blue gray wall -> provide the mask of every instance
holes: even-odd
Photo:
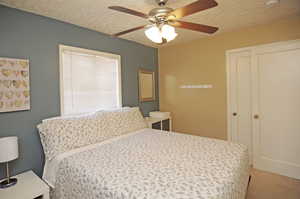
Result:
[[[11,163],[12,171],[14,174],[31,169],[41,176],[42,172],[44,157],[39,137],[36,126],[42,119],[59,115],[60,111],[59,82],[59,56],[58,45],[61,44],[107,52],[121,55],[122,67],[122,83],[123,105],[128,106],[135,106],[139,105],[145,115],[150,111],[158,109],[158,96],[156,101],[139,104],[138,99],[138,85],[137,74],[139,67],[150,69],[157,71],[158,60],[157,55],[157,49],[147,47],[137,43],[111,37],[104,34],[48,18],[32,14],[6,7],[0,5],[0,57],[18,58],[30,60],[30,78],[31,100],[31,111],[25,111],[5,113],[0,113],[0,137],[15,135],[19,137],[20,157]],[[3,178],[4,165],[0,163],[0,178]],[[156,90],[158,95],[158,86]]]

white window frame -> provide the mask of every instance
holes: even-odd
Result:
[[[63,45],[60,44],[59,47],[59,69],[60,83],[59,81],[60,87],[60,115],[64,115],[64,90],[63,71],[63,52],[66,51],[71,51],[79,53],[88,54],[92,55],[105,57],[112,58],[117,60],[118,68],[118,95],[119,93],[118,98],[119,107],[122,107],[122,92],[121,65],[121,57],[120,55],[103,52],[99,51],[81,48]]]

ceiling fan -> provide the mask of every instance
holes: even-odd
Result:
[[[174,27],[179,28],[187,29],[195,31],[202,32],[210,34],[215,33],[219,28],[215,27],[183,21],[179,21],[180,18],[217,6],[219,4],[214,0],[198,0],[184,7],[176,9],[175,10],[166,6],[167,0],[156,0],[159,6],[159,7],[151,10],[148,15],[134,10],[119,6],[111,6],[107,8],[121,12],[144,18],[148,20],[152,25],[145,25],[137,27],[111,35],[116,37],[138,30],[146,28],[145,35],[152,41],[156,43],[163,44],[168,42],[174,39],[177,35]]]

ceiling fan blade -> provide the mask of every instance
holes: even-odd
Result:
[[[117,37],[131,32],[145,28],[147,25],[143,25],[143,26],[136,27],[131,29],[126,30],[112,35],[112,36]]]
[[[124,7],[118,6],[111,6],[107,8],[118,11],[129,14],[144,18],[146,18],[147,20],[148,16],[148,15],[145,14],[138,11],[132,10]]]
[[[214,7],[218,5],[218,3],[214,0],[199,0],[197,1],[192,3],[184,7],[176,9],[168,15],[173,16],[175,16],[176,19],[178,19],[195,13],[198,12]]]
[[[219,28],[215,27],[199,24],[189,22],[179,21],[172,21],[174,22],[170,22],[170,26],[171,25],[175,27],[187,29],[197,31],[211,34],[216,32],[218,29]]]

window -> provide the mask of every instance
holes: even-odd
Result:
[[[112,54],[78,48],[60,45],[60,85],[61,107],[61,115],[67,115],[91,112],[106,108],[110,108],[121,107],[121,77],[120,56]]]

